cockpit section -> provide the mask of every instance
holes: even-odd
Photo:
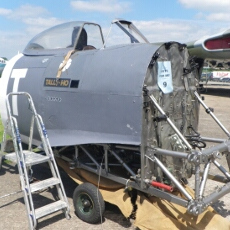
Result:
[[[58,51],[62,52],[62,51],[67,49],[72,50],[76,50],[81,51],[95,49],[101,49],[109,46],[121,44],[140,43],[148,43],[148,40],[144,36],[131,22],[124,20],[118,19],[112,20],[111,26],[108,32],[107,31],[106,42],[104,39],[101,27],[97,24],[88,22],[70,22],[55,26],[42,32],[36,36],[30,41],[26,47],[23,52],[26,55],[48,55],[57,54]],[[111,28],[115,34],[115,35],[111,33]]]
[[[99,49],[103,47],[104,41],[103,35],[101,29],[101,27],[97,24],[85,22],[70,22],[59,25],[55,26],[41,33],[36,36],[29,42],[24,51],[25,54],[30,53],[34,51],[42,51],[49,50],[52,54],[52,50],[63,49],[67,49],[65,48],[80,50],[95,49]]]

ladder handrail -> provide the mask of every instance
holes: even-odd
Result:
[[[9,102],[9,98],[15,96],[23,95],[27,97],[32,114],[30,129],[29,134],[29,141],[28,150],[31,151],[32,147],[33,133],[34,129],[34,125],[36,125],[44,150],[46,154],[50,160],[48,162],[53,176],[60,179],[59,185],[56,185],[57,190],[59,199],[66,203],[66,218],[69,214],[69,206],[67,198],[65,192],[63,184],[61,181],[60,173],[56,164],[52,149],[49,141],[46,129],[41,116],[37,112],[34,105],[32,98],[30,94],[26,92],[11,92],[6,97],[6,104],[8,116],[8,120],[9,120],[7,124],[10,123],[13,140],[19,171],[22,188],[24,192],[25,203],[28,211],[29,224],[31,229],[35,229],[37,225],[37,219],[34,207],[32,195],[29,184],[29,180],[26,163],[25,157],[25,153],[23,151],[21,139],[17,120],[12,114],[11,107]]]
[[[11,107],[9,102],[9,98],[14,96],[18,96],[23,95],[27,97],[32,113],[33,113],[31,121],[30,130],[29,141],[28,145],[28,149],[31,150],[33,137],[34,125],[34,116],[38,115],[37,114],[37,112],[34,105],[32,98],[30,94],[26,92],[13,92],[9,93],[6,97],[6,105],[8,116],[9,118],[13,116],[12,113]]]
[[[22,95],[26,96],[31,106],[31,108],[35,115],[36,114],[37,114],[32,98],[30,94],[26,92],[12,92],[6,95],[6,100],[7,108],[9,111],[11,116],[12,116],[11,109],[9,102],[9,97],[12,96],[17,96]]]
[[[9,119],[11,127],[13,140],[14,144],[15,152],[19,154],[16,154],[17,161],[19,165],[18,166],[19,173],[22,189],[22,191],[27,191],[25,192],[27,193],[24,192],[25,202],[26,205],[28,209],[32,211],[32,216],[35,216],[33,201],[31,193],[29,184],[29,180],[28,175],[26,171],[27,170],[25,162],[25,156],[23,152],[21,140],[17,122],[16,118],[12,116],[10,116]],[[30,227],[36,228],[37,223],[33,218],[32,220],[32,224],[29,220]],[[27,200],[25,196],[27,195],[29,199]]]

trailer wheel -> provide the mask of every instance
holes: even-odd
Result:
[[[79,185],[78,185],[73,194],[73,201],[76,215],[82,220],[88,223],[95,224],[99,222],[101,222],[100,221],[105,209],[105,204],[102,196],[100,192],[97,187],[90,183],[84,183]]]

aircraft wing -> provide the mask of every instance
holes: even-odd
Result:
[[[2,73],[2,72],[4,68],[7,63],[7,60],[3,59],[5,58],[0,58],[0,78]]]
[[[216,67],[229,68],[230,66],[230,29],[229,29],[225,31],[214,35],[208,36],[192,42],[187,43],[187,46],[191,55],[195,56],[196,58],[206,60],[204,61],[210,65],[208,66]]]

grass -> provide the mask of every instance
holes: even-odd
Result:
[[[3,138],[4,128],[3,123],[2,125],[1,115],[0,117],[0,145],[1,143]],[[6,138],[6,139],[10,139],[10,137],[7,133]]]
[[[2,124],[1,117],[0,115],[0,150],[1,148],[1,144],[3,137],[4,128]],[[11,164],[12,162],[8,160],[4,160],[5,163],[7,164]]]
[[[1,148],[1,144],[3,136],[4,128],[2,124],[1,117],[0,118],[0,150]],[[8,160],[5,159],[4,162],[7,164],[11,164],[12,162]]]
[[[0,144],[2,142],[3,132],[4,132],[4,128],[1,121],[1,116],[0,118]]]
[[[4,129],[1,119],[1,115],[0,118],[0,144],[1,144],[3,137]],[[6,138],[9,139],[9,137],[7,134]]]

